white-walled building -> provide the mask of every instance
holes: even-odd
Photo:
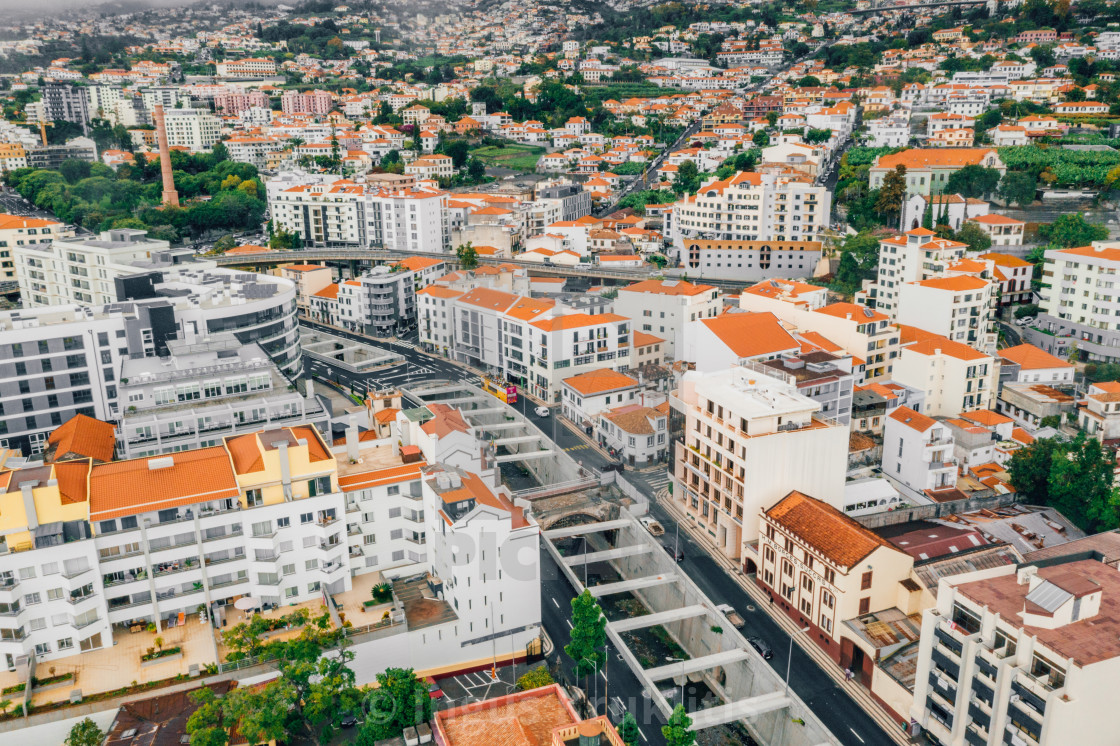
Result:
[[[805,489],[842,508],[849,433],[847,426],[815,417],[821,405],[799,392],[794,384],[758,372],[754,368],[737,367],[713,373],[688,372],[682,379],[673,404],[685,417],[684,439],[676,446],[673,497],[698,528],[709,535],[722,555],[737,559],[743,556],[744,544],[757,538],[758,526],[750,516],[767,509],[791,491]]]
[[[902,235],[881,240],[877,276],[869,294],[876,309],[892,318],[897,314],[901,287],[907,283],[922,281],[940,276],[950,266],[963,256],[968,245],[960,242],[937,238],[933,232],[924,228],[915,228]]]
[[[924,392],[925,400],[923,412],[932,416],[954,417],[961,412],[976,409],[994,408],[1000,380],[1000,358],[979,351],[965,344],[912,327],[901,327],[902,346],[894,366],[893,377],[897,382]]]
[[[685,332],[691,323],[701,319],[714,318],[722,309],[718,290],[713,286],[691,283],[684,280],[656,280],[650,279],[619,288],[614,304],[614,312],[632,319],[636,330],[654,334],[666,340],[665,352],[667,356],[675,359],[685,348]]]
[[[905,494],[923,496],[930,492],[956,488],[957,464],[954,452],[954,443],[946,424],[904,406],[898,408],[888,416],[884,425],[882,471],[885,476],[903,489]]]
[[[995,281],[972,275],[934,277],[926,280],[904,283],[898,288],[895,320],[899,325],[915,327],[988,352],[995,352],[997,339],[995,314],[998,286]]]
[[[192,152],[209,151],[221,137],[221,119],[201,109],[184,108],[180,109],[171,108],[164,110],[165,123],[169,147],[185,147]]]
[[[940,579],[935,606],[923,612],[912,716],[931,738],[952,746],[1014,744],[1057,746],[1072,743],[1098,746],[1114,743],[1120,717],[1113,703],[1114,682],[1120,673],[1120,651],[1115,643],[1120,636],[1120,577],[1115,568],[1090,558],[1047,565],[1008,565]]]
[[[588,432],[594,427],[600,414],[624,404],[632,404],[641,400],[641,387],[638,380],[622,373],[608,368],[588,372],[566,378],[562,381],[561,394],[561,410],[567,419]]]
[[[1120,295],[1115,292],[1116,275],[1120,265],[1120,242],[1098,241],[1089,246],[1046,250],[1043,271],[1044,285],[1040,291],[1042,312],[1038,318],[1038,326],[1051,334],[1048,338],[1037,340],[1048,352],[1062,354],[1067,352],[1070,344],[1075,341],[1080,355],[1091,361],[1114,362],[1120,359]],[[1091,289],[1091,294],[1086,296],[1087,289]]]

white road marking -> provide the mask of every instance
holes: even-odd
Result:
[[[643,741],[648,741],[648,739],[642,730],[639,729],[639,733]]]
[[[573,630],[574,629],[572,624],[570,620],[565,620],[570,630]]]
[[[864,741],[854,729],[850,728],[849,729],[856,737],[861,743],[864,743]]]
[[[558,610],[560,607],[556,599],[554,597],[551,599]]]

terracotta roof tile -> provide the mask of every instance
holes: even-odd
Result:
[[[999,351],[1000,357],[1020,365],[1021,370],[1028,370],[1058,368],[1070,368],[1074,366],[1066,361],[1056,357],[1032,345],[1023,343],[1017,346],[1003,349]]]
[[[590,396],[638,386],[638,381],[625,374],[609,369],[602,369],[591,371],[564,379],[563,383],[584,396]]]
[[[129,515],[239,496],[240,492],[229,455],[224,447],[215,446],[172,454],[116,462],[93,466],[89,481],[90,520],[94,522]]]
[[[794,490],[764,513],[767,517],[820,552],[830,561],[840,567],[852,568],[880,547],[892,547],[889,543],[828,504]]]
[[[53,447],[53,460],[60,460],[66,457],[88,457],[100,462],[112,461],[115,449],[115,427],[111,424],[81,414],[77,414],[54,430],[48,438],[48,444]]]
[[[702,323],[738,357],[754,357],[762,355],[771,355],[787,351],[798,351],[799,344],[791,334],[784,329],[774,314],[767,312],[758,313],[729,313],[713,318],[703,319]]]

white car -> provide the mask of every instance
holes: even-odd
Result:
[[[543,406],[539,406],[534,409],[535,414],[539,417],[548,417],[550,414],[550,408]]]
[[[1015,321],[1015,323],[1020,326],[1028,326],[1034,323],[1035,319],[1032,317],[1028,316],[1027,317],[1023,317]]]

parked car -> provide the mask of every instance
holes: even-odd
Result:
[[[551,410],[547,407],[543,406],[539,406],[534,409],[535,414],[539,417],[546,417],[550,416]]]
[[[1028,326],[1035,323],[1035,318],[1030,316],[1026,316],[1016,320],[1015,323],[1019,326]]]
[[[360,722],[356,715],[351,712],[347,712],[342,715],[340,723],[343,728],[352,728],[357,726]]]
[[[751,645],[764,659],[768,660],[773,658],[773,651],[766,641],[759,637],[748,637],[747,640]]]
[[[745,620],[735,611],[733,607],[728,604],[721,604],[716,607],[728,620],[735,628],[742,628],[745,624]]]
[[[664,545],[664,549],[674,558],[677,563],[684,561],[685,556],[682,550],[674,546]]]
[[[651,535],[656,537],[664,535],[664,529],[660,523],[654,519],[647,516],[645,517],[641,517],[639,520],[642,525]]]
[[[432,700],[437,700],[445,696],[442,690],[439,686],[434,677],[428,676],[425,680],[428,686],[429,696]]]

